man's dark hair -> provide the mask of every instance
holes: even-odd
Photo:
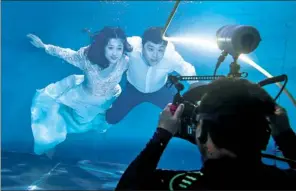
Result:
[[[216,120],[203,120],[202,131],[205,128],[216,146],[220,148],[224,148],[229,150],[242,157],[251,156],[251,159],[254,155],[259,156],[261,151],[267,146],[270,135],[271,134],[266,132],[269,130],[269,123],[266,117],[270,115],[274,114],[276,105],[272,97],[262,88],[258,85],[244,79],[221,78],[209,84],[207,92],[202,99],[200,107],[200,112],[210,114],[217,117]]]
[[[146,30],[145,31],[142,36],[142,45],[143,45],[147,42],[149,41],[156,44],[160,44],[162,43],[166,46],[168,42],[167,41],[163,39],[163,33],[164,29],[161,27],[151,27]]]

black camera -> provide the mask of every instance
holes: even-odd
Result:
[[[189,141],[193,143],[195,143],[195,133],[196,125],[198,125],[199,121],[196,117],[199,113],[199,104],[202,97],[206,92],[208,87],[206,83],[200,82],[195,83],[190,89],[190,90],[186,92],[185,92],[182,96],[180,92],[184,89],[184,85],[179,82],[179,78],[175,76],[170,75],[169,78],[169,82],[174,85],[177,90],[177,92],[175,96],[174,97],[173,102],[170,108],[171,112],[174,113],[180,104],[184,104],[184,109],[181,118],[181,127],[175,136]],[[181,76],[182,79],[186,78],[185,76]]]
[[[195,144],[195,129],[199,122],[200,110],[200,103],[203,97],[210,87],[207,83],[201,82],[197,82],[191,85],[190,89],[181,96],[181,92],[184,88],[184,85],[180,81],[190,80],[194,81],[201,80],[201,81],[206,80],[215,80],[224,76],[176,76],[170,75],[168,79],[168,84],[174,85],[177,90],[177,92],[174,97],[172,105],[170,109],[173,114],[181,103],[185,105],[184,110],[181,117],[181,127],[175,136],[189,141]],[[263,80],[257,83],[258,85],[262,87],[266,85],[272,84],[284,81],[284,84],[278,94],[274,99],[275,101],[279,97],[285,87],[287,83],[288,79],[287,75],[283,75],[277,76]],[[208,118],[212,116],[210,116],[202,116]]]
[[[181,127],[175,136],[196,144],[195,133],[197,125],[200,121],[200,117],[215,120],[214,118],[200,113],[200,103],[203,97],[210,88],[207,84],[200,82],[201,81],[212,81],[222,77],[235,78],[245,78],[249,75],[246,72],[240,73],[240,65],[236,62],[241,53],[249,53],[255,50],[261,40],[259,32],[254,28],[249,26],[235,25],[228,26],[224,26],[217,31],[217,41],[218,47],[223,51],[219,58],[214,71],[214,75],[210,76],[175,76],[171,75],[169,76],[167,85],[174,85],[178,92],[174,95],[173,103],[170,109],[173,114],[181,103],[185,105],[181,120]],[[276,97],[273,99],[276,101],[283,91],[287,83],[288,79],[287,75],[282,75],[265,79],[257,84],[262,87],[266,85],[273,84],[284,81],[284,83]],[[217,70],[228,54],[232,55],[234,62],[231,63],[230,67],[230,71],[227,76],[221,75],[216,75]],[[189,90],[182,95],[180,92],[184,89],[184,85],[179,82],[182,81],[199,81],[192,86]],[[296,162],[286,158],[282,158],[264,153],[261,153],[263,157],[289,162],[296,163]],[[270,136],[270,132],[266,130],[266,140],[261,141],[267,143]],[[207,139],[201,135],[200,140],[201,142]],[[203,135],[206,135],[206,131],[204,131]],[[291,96],[293,100],[296,103],[294,98]]]

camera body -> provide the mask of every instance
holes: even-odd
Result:
[[[190,89],[190,90],[186,92],[182,95],[180,93],[181,90],[177,88],[178,92],[174,97],[173,102],[173,103],[170,108],[171,112],[174,113],[180,104],[184,104],[184,109],[181,118],[181,127],[179,131],[176,136],[177,137],[185,139],[191,142],[195,142],[195,132],[196,126],[199,122],[196,118],[197,114],[199,114],[199,104],[202,98],[208,87],[206,83],[198,82],[193,85],[196,86]]]

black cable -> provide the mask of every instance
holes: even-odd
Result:
[[[219,57],[217,62],[216,65],[213,76],[216,76],[217,71],[220,66],[222,63],[222,61],[223,63],[225,59],[228,54],[227,52],[223,50],[220,56]]]
[[[288,79],[287,75],[282,75],[285,77],[285,81],[281,89],[277,95],[274,99],[276,101],[279,97],[285,88],[288,81]]]

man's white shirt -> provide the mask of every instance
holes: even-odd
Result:
[[[183,76],[192,76],[196,75],[195,68],[189,63],[184,60],[175,49],[174,45],[169,41],[163,58],[157,65],[151,66],[147,65],[142,56],[142,41],[141,37],[136,36],[132,36],[127,39],[129,43],[133,46],[133,51],[129,55],[130,59],[128,68],[127,73],[127,78],[128,82],[134,86],[137,90],[143,93],[152,93],[157,91],[161,89],[167,82],[168,74],[175,71],[176,72]]]

